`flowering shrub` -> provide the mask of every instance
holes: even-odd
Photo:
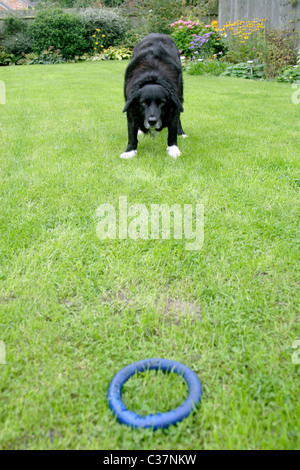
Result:
[[[206,58],[213,55],[221,55],[225,53],[226,49],[224,42],[221,38],[219,32],[211,25],[203,25],[205,23],[179,20],[171,24],[173,31],[171,35],[173,38],[180,52],[187,58]]]
[[[252,21],[237,21],[233,23],[226,23],[219,31],[228,46],[227,59],[228,60],[233,63],[240,63],[249,60],[254,60],[256,57],[256,53],[264,36],[262,33],[265,28],[265,18],[260,20],[256,18]]]
[[[89,8],[79,11],[81,22],[86,32],[86,39],[89,45],[91,51],[95,46],[95,42],[97,42],[105,48],[118,45],[122,42],[124,35],[128,28],[127,19],[117,11],[102,7],[100,8]],[[95,40],[96,36],[99,40]],[[96,33],[100,30],[98,34]]]
[[[190,44],[189,49],[193,54],[192,59],[201,58],[207,58],[211,56],[214,51],[213,57],[217,58],[224,53],[221,49],[219,52],[216,52],[219,48],[220,43],[213,44],[213,32],[210,31],[202,35],[196,36]]]

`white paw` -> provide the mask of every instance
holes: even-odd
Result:
[[[133,150],[131,151],[122,153],[120,156],[120,158],[125,159],[131,159],[135,157],[137,153],[137,150]]]
[[[169,156],[175,159],[181,155],[181,153],[179,149],[176,145],[171,146],[167,147],[167,152]]]
[[[142,136],[145,135],[143,131],[139,129],[138,132],[138,136]]]
[[[184,134],[183,134],[179,136],[183,138],[188,138],[188,135]]]

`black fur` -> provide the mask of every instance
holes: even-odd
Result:
[[[127,112],[128,136],[128,145],[125,152],[130,152],[137,149],[137,135],[139,129],[146,133],[151,127],[159,131],[166,127],[168,128],[168,147],[177,146],[177,134],[183,135],[180,119],[180,114],[183,110],[183,85],[181,61],[177,47],[170,36],[159,34],[149,34],[134,48],[132,58],[125,72],[125,78],[124,91],[126,103],[123,112]]]

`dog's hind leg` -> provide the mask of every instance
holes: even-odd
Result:
[[[182,137],[184,138],[188,137],[184,132],[182,128],[181,121],[179,117],[178,126],[178,130],[177,134]]]

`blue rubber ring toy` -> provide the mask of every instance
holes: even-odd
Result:
[[[166,428],[179,422],[185,418],[198,407],[201,401],[202,391],[201,383],[196,374],[186,366],[176,361],[158,358],[152,358],[139,361],[129,365],[116,374],[109,386],[107,395],[109,406],[119,422],[134,428],[151,428],[154,430],[161,428]],[[173,372],[182,376],[188,386],[189,391],[187,399],[180,405],[174,409],[164,413],[150,414],[146,416],[139,415],[134,412],[127,409],[121,398],[122,388],[126,381],[137,372],[143,372],[149,370],[161,370],[168,373]]]

